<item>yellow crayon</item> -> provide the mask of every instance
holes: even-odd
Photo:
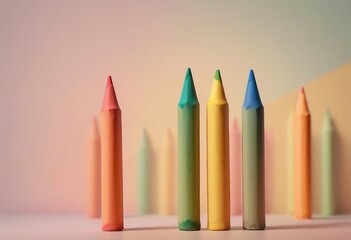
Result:
[[[216,71],[216,72],[207,106],[207,164],[208,212],[208,230],[230,230],[230,189],[229,166],[229,127],[228,104],[225,95],[219,70]]]

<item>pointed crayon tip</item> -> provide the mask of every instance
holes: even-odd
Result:
[[[215,76],[212,85],[209,100],[209,102],[212,102],[218,104],[227,104],[226,96],[225,93],[222,80],[221,77],[220,71],[217,69],[215,73]]]
[[[326,110],[325,115],[326,117],[330,118],[331,117],[330,112],[329,110]]]
[[[144,128],[142,133],[144,137],[147,137],[147,130],[148,129]]]
[[[173,136],[172,131],[170,127],[167,127],[165,137],[165,146],[173,146]]]
[[[256,81],[254,73],[252,69],[251,68],[249,75],[246,91],[243,107],[247,109],[249,108],[253,108],[257,109],[261,107],[263,107],[260,97]]]
[[[301,88],[300,91],[300,93],[298,97],[297,104],[296,102],[295,114],[301,115],[302,114],[304,115],[309,114],[309,110],[307,101],[305,93],[304,88]]]
[[[255,78],[253,69],[250,69],[249,74],[251,79],[252,77]]]
[[[291,110],[289,112],[287,124],[289,128],[291,128],[289,127],[293,124],[294,118],[294,113],[295,115],[294,108],[291,108]]]
[[[90,140],[96,140],[100,139],[100,135],[98,126],[97,119],[94,117],[92,120],[91,125]]]
[[[168,138],[171,138],[172,136],[172,131],[170,127],[167,127],[166,130],[166,134]]]
[[[109,75],[107,80],[106,87],[107,88],[109,86],[113,86],[112,77]]]
[[[178,104],[180,108],[184,108],[185,105],[188,104],[191,106],[198,104],[197,94],[196,93],[192,75],[190,67],[189,69],[188,67],[184,81],[181,97]]]
[[[220,71],[218,68],[215,73],[214,79],[217,80],[222,81]]]
[[[188,75],[192,77],[192,73],[190,68],[187,68],[186,75],[187,77]]]
[[[141,148],[146,148],[148,144],[148,134],[146,128],[144,128],[142,134],[141,143],[140,147],[141,145]]]
[[[330,132],[333,131],[333,126],[331,116],[329,111],[328,110],[325,112],[323,125],[322,130],[322,131],[326,132]]]
[[[232,123],[232,132],[235,133],[239,131],[239,126],[238,119],[235,117]]]
[[[120,109],[118,103],[115,92],[111,76],[109,76],[107,80],[104,98],[102,106],[102,110],[115,109]]]

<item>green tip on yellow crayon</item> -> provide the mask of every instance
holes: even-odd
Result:
[[[217,80],[222,81],[220,71],[218,68],[215,73],[215,75],[214,79]]]

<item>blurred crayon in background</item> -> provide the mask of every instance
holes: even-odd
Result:
[[[94,118],[91,123],[91,127],[88,142],[88,150],[87,173],[87,204],[86,213],[88,217],[92,218],[96,218],[100,217],[101,211],[101,151],[100,146],[101,142],[100,139],[100,135],[96,118]]]
[[[151,190],[152,184],[151,177],[151,154],[150,143],[148,135],[145,128],[142,133],[139,151],[138,154],[138,179],[137,183],[138,185],[137,190],[138,194],[137,196],[138,214],[141,215],[150,214],[152,210],[151,195]]]
[[[158,166],[159,172],[158,176],[159,178],[158,185],[159,191],[158,189],[159,199],[158,203],[159,207],[159,213],[163,215],[171,215],[176,213],[175,207],[176,199],[176,190],[175,192],[176,187],[175,183],[176,173],[175,150],[175,144],[173,135],[170,128],[167,128],[164,140],[161,159],[159,161],[159,168]]]
[[[332,119],[328,110],[325,114],[321,134],[321,173],[322,205],[321,203],[322,209],[322,215],[327,216],[333,215],[335,213],[334,208],[334,185],[333,176],[334,168],[333,149],[333,136],[334,132],[333,130]]]
[[[304,88],[302,88],[299,95],[296,106],[294,121],[294,156],[295,160],[294,165],[294,212],[295,217],[300,218],[311,218],[311,139],[310,135],[311,131],[311,123],[310,114],[305,94]]]
[[[286,148],[287,150],[286,155],[287,165],[286,163],[287,169],[287,176],[286,174],[287,180],[287,212],[292,215],[294,212],[294,111],[295,110],[291,109],[288,119],[287,123],[286,134]]]
[[[231,202],[231,215],[241,215],[242,211],[241,212],[242,206],[242,175],[241,152],[241,136],[238,121],[235,117],[231,125],[230,132],[230,155],[229,153],[230,159],[230,185],[231,191],[230,189],[231,194],[230,198]]]

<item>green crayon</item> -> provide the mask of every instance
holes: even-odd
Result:
[[[200,164],[199,141],[199,104],[194,85],[190,68],[187,71],[180,100],[178,106],[178,201],[178,226],[179,230],[189,231],[198,230],[201,228],[200,219]]]
[[[333,195],[334,197],[333,188],[333,130],[332,121],[329,112],[326,112],[324,119],[324,122],[322,127],[321,138],[321,169],[322,191],[322,215],[329,216],[334,214],[334,200]]]

